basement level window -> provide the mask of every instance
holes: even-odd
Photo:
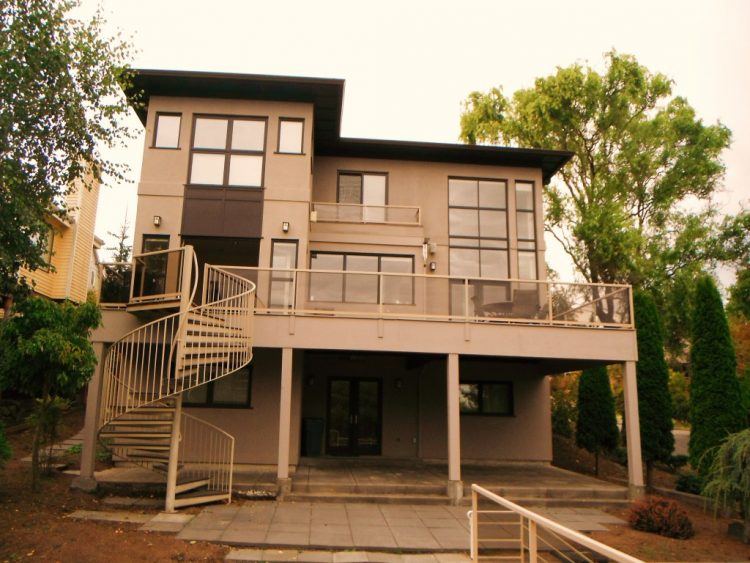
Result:
[[[165,113],[157,113],[153,144],[153,148],[165,148],[174,149],[179,148],[179,139],[181,120],[181,114]]]
[[[248,366],[232,374],[194,388],[186,392],[184,396],[184,406],[189,407],[239,408],[251,408],[251,390],[252,368]]]
[[[513,397],[513,387],[511,382],[468,382],[460,384],[460,394],[459,401],[461,414],[478,415],[511,416],[514,414]]]

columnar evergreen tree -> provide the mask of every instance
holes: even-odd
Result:
[[[743,411],[740,386],[736,371],[736,358],[722,301],[714,280],[709,276],[705,276],[697,282],[693,312],[691,355],[691,393],[690,416],[692,425],[689,445],[690,463],[704,475],[712,463],[715,450],[728,435],[743,430],[748,418]]]
[[[649,486],[654,462],[661,461],[668,462],[674,449],[674,444],[671,397],[669,391],[669,378],[668,367],[665,359],[662,328],[655,302],[649,294],[637,290],[634,295],[635,318],[638,346],[638,360],[636,370],[642,454],[647,470],[646,480]]]
[[[577,406],[578,410],[576,433],[576,442],[578,446],[583,448],[595,455],[595,472],[599,475],[599,455],[604,452],[613,450],[617,447],[618,433],[615,411],[615,404],[606,367],[601,366],[584,370],[579,381]]]

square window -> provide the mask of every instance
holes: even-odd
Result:
[[[181,115],[163,114],[157,114],[156,121],[156,126],[153,146],[156,148],[179,148],[179,139],[181,120]]]
[[[451,276],[479,277],[479,250],[459,248],[451,248],[449,253],[450,267]]]
[[[528,211],[534,211],[534,204],[533,183],[527,182],[515,182],[516,192],[516,206],[517,210]]]
[[[230,156],[230,164],[228,186],[261,187],[263,167],[263,157],[254,155],[240,155],[234,154]]]
[[[222,185],[224,176],[225,155],[221,154],[194,153],[192,156],[190,183],[197,185]]]
[[[266,124],[264,120],[246,120],[234,119],[232,126],[232,133],[231,150],[258,151],[263,151],[265,144],[265,126]]]
[[[481,385],[482,391],[482,412],[487,414],[506,415],[513,414],[513,406],[511,389],[511,385],[507,383],[484,383]]]
[[[477,189],[477,180],[449,179],[449,205],[461,207],[476,207],[478,204]]]
[[[479,393],[479,384],[460,384],[460,395],[459,400],[461,413],[478,413],[480,408],[479,403],[480,396]]]
[[[222,150],[226,149],[228,121],[227,119],[203,118],[197,118],[195,122],[195,128],[193,144],[193,148],[202,149],[215,149]]]
[[[303,135],[304,121],[287,119],[281,118],[279,124],[279,129],[278,152],[290,154],[302,154],[303,150]]]
[[[478,215],[478,211],[474,209],[451,208],[449,211],[449,230],[450,236],[460,236],[477,237],[479,234]]]
[[[478,181],[479,191],[479,207],[487,208],[502,209],[506,207],[506,182],[490,181]]]
[[[492,238],[507,238],[506,211],[498,211],[481,209],[479,212],[480,230],[480,235],[483,239],[485,237]]]

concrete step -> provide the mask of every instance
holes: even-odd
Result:
[[[628,500],[628,492],[626,488],[622,487],[514,487],[492,486],[483,486],[488,490],[506,498],[529,498],[570,499],[589,498],[623,500]],[[471,492],[470,486],[465,486],[464,491],[464,496],[470,496]]]
[[[203,491],[192,492],[175,498],[175,508],[179,508],[222,501],[229,500],[230,495],[226,493],[211,493]]]
[[[366,495],[394,494],[409,495],[444,495],[446,491],[446,485],[386,483],[346,484],[331,482],[301,482],[297,480],[292,480],[292,492],[301,493],[325,494],[332,493]]]
[[[414,494],[365,494],[343,493],[300,493],[294,491],[284,496],[284,501],[306,502],[347,503],[364,503],[397,504],[440,505],[449,503],[446,495]]]

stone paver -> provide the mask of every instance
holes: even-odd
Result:
[[[165,532],[177,533],[181,531],[184,526],[194,518],[194,515],[177,513],[160,513],[155,516],[139,529],[146,531]]]
[[[99,521],[117,522],[124,523],[138,523],[142,524],[148,522],[153,518],[153,514],[142,514],[130,512],[118,511],[103,511],[77,510],[66,517],[77,519]]]
[[[225,561],[289,561],[319,563],[363,563],[367,562],[386,563],[420,563],[424,562],[441,563],[462,563],[470,561],[468,555],[455,553],[415,554],[403,554],[387,552],[369,551],[364,550],[339,552],[327,551],[293,550],[258,549],[239,549],[228,552]]]

